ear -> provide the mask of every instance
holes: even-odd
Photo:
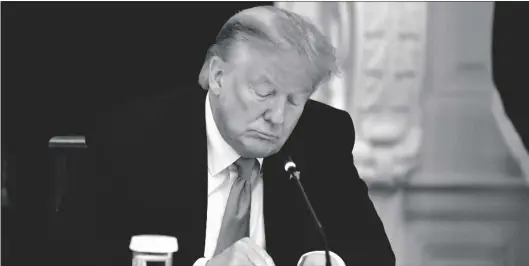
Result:
[[[209,70],[208,83],[210,89],[214,94],[218,95],[222,86],[224,71],[225,62],[219,57],[215,55],[210,59],[209,66]]]

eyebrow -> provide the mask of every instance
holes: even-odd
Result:
[[[277,87],[279,85],[275,82],[274,82],[272,78],[269,78],[271,77],[267,74],[266,74],[262,76],[263,82],[273,85]]]
[[[252,80],[252,82],[257,83],[261,82],[273,85],[277,87],[277,83],[272,81],[274,80],[272,79],[271,79],[269,74],[257,74]]]

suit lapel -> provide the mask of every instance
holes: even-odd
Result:
[[[301,162],[301,157],[297,156],[291,150],[287,142],[281,151],[274,155],[265,159],[263,168],[263,181],[264,185],[263,202],[265,224],[266,246],[267,251],[278,265],[295,265],[301,255],[303,240],[303,216],[300,212],[298,194],[297,188],[294,180],[290,180],[289,176],[284,170],[284,158],[291,156],[293,160],[297,163]]]
[[[280,167],[280,155],[275,155],[265,159],[263,167],[263,201],[266,247],[267,252],[276,260],[278,256],[283,253],[278,244],[284,244],[284,239],[288,238],[282,232],[288,232],[289,227],[284,216],[283,215],[287,212],[289,203],[288,194],[288,188],[289,184],[288,176]]]

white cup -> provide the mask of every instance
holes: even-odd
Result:
[[[151,266],[157,265],[172,266],[172,261],[173,253],[178,250],[178,243],[175,237],[159,235],[137,235],[132,237],[129,248],[133,253],[132,266]]]

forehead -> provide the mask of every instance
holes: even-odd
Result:
[[[314,81],[310,74],[309,67],[309,62],[295,51],[273,51],[265,49],[249,48],[244,49],[240,49],[239,57],[237,64],[246,78],[251,82],[269,82],[282,88],[286,88],[298,90],[312,91],[314,87]]]

